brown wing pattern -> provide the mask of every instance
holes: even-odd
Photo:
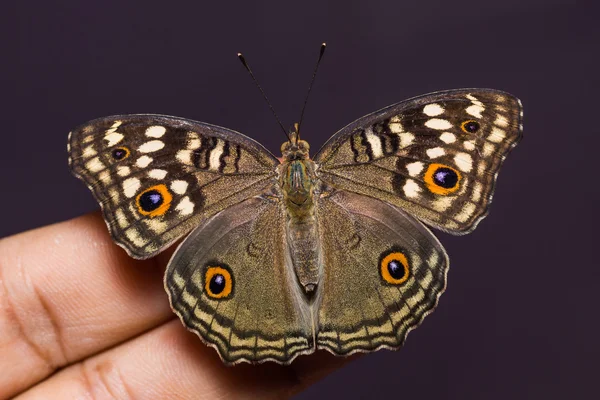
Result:
[[[401,102],[359,119],[341,130],[328,141],[314,159],[320,165],[319,177],[338,188],[382,199],[403,209],[430,225],[455,234],[469,233],[486,214],[491,201],[498,171],[505,157],[521,138],[522,126],[522,110],[520,100],[507,93],[486,89],[462,89],[434,93]]]
[[[309,308],[296,281],[290,259],[286,252],[285,211],[277,199],[254,197],[225,210],[198,226],[182,243],[170,262],[165,275],[165,285],[172,307],[186,326],[197,334],[207,343],[216,348],[220,356],[226,363],[275,361],[286,364],[290,363],[297,355],[314,352],[314,330]]]
[[[69,162],[72,172],[87,184],[102,207],[103,214],[115,242],[124,248],[135,258],[149,258],[188,232],[202,220],[234,204],[262,192],[273,183],[277,160],[258,143],[236,132],[220,127],[173,117],[154,115],[120,115],[93,120],[75,129],[69,136]]]
[[[357,351],[372,351],[382,348],[399,348],[403,343],[409,331],[419,325],[425,316],[435,309],[439,297],[445,289],[448,259],[445,251],[439,242],[425,226],[396,207],[373,198],[345,191],[336,191],[319,201],[320,223],[324,263],[324,273],[321,286],[321,302],[318,311],[317,346],[338,355],[347,355]]]

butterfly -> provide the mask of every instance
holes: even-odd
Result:
[[[425,225],[459,236],[471,232],[488,212],[500,164],[522,136],[522,103],[509,93],[488,89],[459,89],[432,93],[394,104],[352,122],[330,138],[311,160],[308,145],[295,129],[281,147],[281,161],[255,141],[233,130],[176,117],[146,114],[113,116],[93,120],[70,132],[68,142],[69,164],[73,174],[85,182],[99,203],[112,238],[134,258],[143,259],[154,256],[186,235],[167,265],[164,282],[171,306],[184,325],[216,350],[225,364],[272,361],[289,365],[297,356],[323,349],[340,356],[386,348],[399,349],[407,336],[436,306],[445,287],[449,261],[443,246]]]

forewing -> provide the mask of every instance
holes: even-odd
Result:
[[[319,214],[324,263],[320,307],[318,313],[317,346],[338,355],[346,355],[359,351],[372,351],[382,348],[396,349],[400,347],[409,331],[419,325],[425,316],[433,310],[445,288],[448,259],[443,247],[425,226],[396,207],[389,204],[366,196],[344,191],[337,191],[319,201]]]
[[[69,163],[73,174],[85,182],[101,205],[104,217],[114,240],[136,258],[147,258],[157,253],[189,231],[201,221],[217,212],[263,191],[265,187],[273,184],[275,166],[279,163],[269,152],[256,142],[232,130],[179,118],[156,115],[120,115],[93,120],[72,131],[69,136]]]
[[[460,89],[434,93],[414,98],[388,107],[360,119],[345,127],[331,138],[315,157],[321,179],[339,188],[381,199],[401,207],[428,224],[454,234],[469,233],[486,214],[491,201],[498,171],[507,154],[521,138],[522,124],[522,110],[520,101],[508,93],[487,89]]]
[[[297,355],[314,352],[313,327],[309,311],[296,281],[291,261],[285,250],[285,213],[277,200],[255,197],[223,211],[196,228],[180,246],[169,263],[165,277],[165,285],[173,309],[187,328],[198,334],[203,341],[215,348],[225,363],[232,364],[243,361],[255,363],[269,360],[289,364]],[[214,275],[219,272],[228,279],[220,287]]]

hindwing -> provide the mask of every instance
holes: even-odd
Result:
[[[292,263],[288,254],[285,231],[286,219],[285,211],[275,197],[254,197],[221,212],[198,226],[182,243],[169,263],[165,276],[165,285],[172,307],[187,328],[199,335],[203,341],[216,348],[220,356],[226,363],[275,361],[286,364],[290,363],[297,355],[314,352],[314,329],[310,309],[295,278]]]
[[[318,314],[317,346],[338,355],[346,355],[359,351],[372,351],[382,348],[397,349],[402,345],[408,333],[422,322],[423,318],[435,308],[439,297],[445,289],[448,266],[448,256],[439,242],[424,225],[398,208],[373,198],[345,191],[335,191],[319,200],[320,226],[322,241],[324,265]]]

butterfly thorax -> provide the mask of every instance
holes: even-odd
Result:
[[[307,295],[313,294],[319,281],[320,269],[319,256],[320,252],[317,227],[315,200],[316,183],[317,179],[315,173],[315,163],[309,159],[309,146],[307,142],[302,140],[296,140],[296,134],[292,133],[291,140],[282,145],[283,162],[279,167],[279,180],[283,195],[284,204],[287,215],[287,232],[290,254],[298,280]]]

